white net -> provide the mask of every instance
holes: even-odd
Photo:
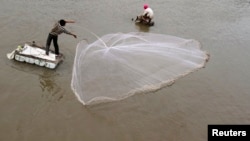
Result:
[[[157,90],[167,85],[177,79],[195,70],[204,66],[208,57],[207,53],[201,50],[200,43],[194,40],[190,40],[172,36],[150,33],[129,33],[125,34],[123,33],[109,34],[102,37],[89,45],[86,41],[81,41],[77,46],[75,59],[73,68],[73,72],[71,86],[77,97],[84,105],[122,99],[137,93],[143,93]]]

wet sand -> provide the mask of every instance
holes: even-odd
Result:
[[[215,1],[205,0],[201,1],[189,0],[177,0],[173,1],[167,0],[152,0],[148,1],[155,13],[155,26],[149,28],[136,25],[130,20],[141,12],[144,1],[138,0],[134,1],[130,0],[125,1],[117,0],[92,1],[68,0],[42,0],[38,1],[30,0],[2,0],[0,7],[0,42],[1,48],[0,63],[1,67],[0,72],[0,93],[0,141],[42,141],[46,140],[59,141],[76,141],[80,140],[95,141],[105,140],[110,141],[164,141],[168,140],[175,141],[200,141],[207,140],[207,124],[250,124],[250,102],[250,72],[249,54],[250,34],[250,5],[249,0],[227,0]],[[70,88],[72,68],[76,46],[79,41],[86,39],[91,42],[97,39],[85,29],[100,36],[111,33],[140,31],[172,35],[189,39],[195,39],[201,42],[203,50],[209,52],[211,58],[205,67],[178,80],[171,86],[153,93],[136,95],[121,101],[90,106],[84,106],[79,102]],[[15,49],[18,45],[28,41],[35,41],[43,45],[45,44],[48,32],[55,22],[62,18],[75,20],[76,24],[69,24],[65,27],[78,35],[77,39],[63,34],[59,38],[60,51],[66,56],[64,62],[55,70],[50,70],[32,65],[13,61],[6,58],[6,54]]]

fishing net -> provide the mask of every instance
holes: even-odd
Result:
[[[71,84],[72,89],[77,97],[84,105],[109,101],[120,100],[137,93],[145,93],[154,91],[173,83],[173,81],[204,66],[208,57],[207,53],[201,50],[199,42],[191,39],[184,39],[177,37],[159,34],[149,33],[140,33],[129,33],[125,34],[123,33],[109,34],[102,37],[90,44],[83,40],[77,45]]]

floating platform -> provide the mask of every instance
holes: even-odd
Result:
[[[51,69],[55,69],[63,60],[63,56],[61,53],[58,57],[51,49],[48,56],[45,53],[45,47],[42,47],[37,45],[33,42],[34,43],[26,43],[22,46],[20,45],[11,53],[7,54],[7,56],[9,59],[13,59],[20,62],[24,62],[37,65],[43,67],[45,67]]]

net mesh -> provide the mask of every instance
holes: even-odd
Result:
[[[111,101],[116,100],[120,100],[137,93],[142,93],[154,91],[166,86],[167,85],[173,83],[173,81],[204,66],[208,56],[206,52],[201,50],[200,44],[198,41],[190,39],[185,39],[177,37],[166,35],[151,33],[134,32],[132,33],[123,33],[107,34],[90,44],[83,40],[77,45],[71,84],[72,89],[77,97],[84,105],[89,104]]]

